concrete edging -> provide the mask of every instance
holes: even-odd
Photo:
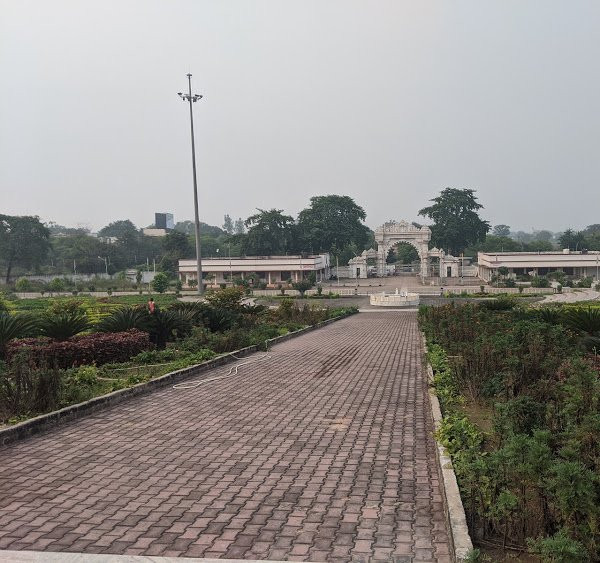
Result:
[[[443,496],[444,510],[452,548],[451,555],[454,561],[459,562],[465,560],[473,548],[468,528],[463,504],[451,459],[443,445],[434,438],[436,445],[436,459],[443,485]],[[434,423],[434,428],[437,433],[442,421],[442,415],[439,401],[433,383],[433,370],[431,364],[426,361],[427,345],[425,337],[422,333],[422,343],[424,354],[423,363],[426,367],[428,383],[428,396]]]
[[[134,397],[148,393],[153,390],[165,387],[199,375],[212,369],[235,361],[260,350],[259,346],[253,345],[217,357],[208,361],[175,371],[128,388],[118,390],[86,401],[44,414],[0,430],[0,448],[44,431],[59,424],[71,421],[120,403]],[[268,347],[275,345],[345,318],[350,315],[341,315],[278,337],[268,340]]]

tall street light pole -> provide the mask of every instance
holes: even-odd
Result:
[[[198,201],[197,186],[194,131],[193,118],[192,103],[196,102],[203,97],[197,94],[192,95],[191,82],[192,75],[188,73],[188,93],[186,94],[179,92],[178,94],[182,100],[187,101],[189,104],[191,135],[193,178],[194,202],[195,222],[196,257],[197,261],[197,292],[200,297],[203,293],[202,267],[201,258],[201,252],[200,229]]]

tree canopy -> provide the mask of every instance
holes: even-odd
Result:
[[[503,224],[498,224],[493,227],[492,234],[495,236],[502,236],[506,237],[510,236],[510,226]]]
[[[303,250],[314,252],[332,251],[332,249],[342,249],[352,244],[363,250],[368,241],[370,232],[367,226],[363,224],[366,218],[366,214],[363,208],[355,203],[351,196],[327,195],[325,196],[316,196],[311,198],[309,207],[301,211],[298,217],[298,226],[299,240]]]
[[[39,266],[46,256],[50,247],[49,240],[49,230],[42,224],[37,216],[19,216],[0,215],[0,263],[5,267],[5,282],[9,283],[12,270],[15,265],[27,268]]]
[[[244,253],[248,255],[282,255],[294,251],[294,228],[295,224],[292,217],[283,214],[283,210],[273,209],[267,210],[257,209],[258,213],[251,216],[245,221],[245,225],[249,229],[244,239],[243,246]]]
[[[490,229],[490,223],[479,218],[478,211],[484,207],[477,200],[474,190],[468,189],[445,188],[438,197],[432,199],[433,205],[424,208],[419,211],[419,215],[427,217],[433,221],[432,230],[431,245],[447,251],[454,255],[460,254],[466,247],[484,241],[486,234]]]

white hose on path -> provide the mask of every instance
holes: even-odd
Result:
[[[218,376],[193,382],[184,382],[173,385],[173,389],[180,390],[187,390],[194,389],[206,383],[226,379],[238,375],[239,369],[244,366],[265,361],[271,359],[272,355],[268,351],[268,341],[266,342],[267,348],[267,353],[258,358],[249,360],[245,362],[235,365],[230,368],[228,373]],[[238,360],[243,359],[232,355],[232,357]]]

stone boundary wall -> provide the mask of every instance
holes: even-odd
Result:
[[[93,398],[85,402],[65,407],[59,410],[44,414],[0,430],[0,447],[42,432],[56,425],[80,418],[92,413],[120,403],[137,396],[149,393],[154,390],[168,386],[199,375],[217,367],[236,361],[261,349],[257,344],[218,357],[208,361],[175,371],[128,388],[118,390],[108,394]],[[324,321],[272,339],[267,340],[269,347],[340,320],[350,315],[341,315]]]
[[[455,473],[449,455],[444,447],[435,438],[436,448],[436,459],[443,487],[442,494],[447,527],[451,544],[451,556],[454,562],[464,561],[473,549],[473,545],[469,532],[465,513]],[[427,344],[424,334],[422,334],[423,365],[426,369],[429,390],[428,395],[436,433],[442,423],[442,415],[438,398],[433,385],[433,368],[426,360]]]

